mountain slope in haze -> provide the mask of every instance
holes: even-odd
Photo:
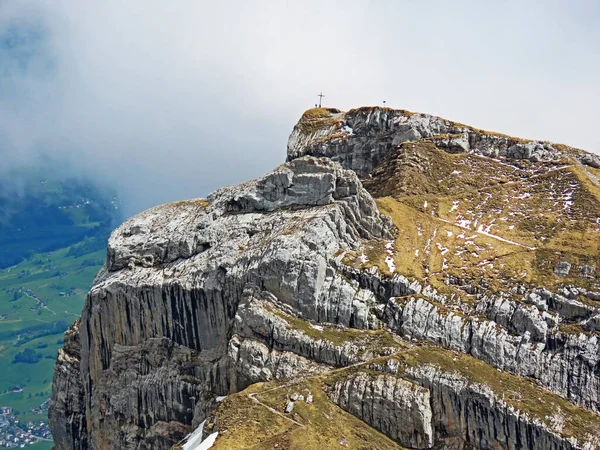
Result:
[[[44,174],[41,170],[17,170],[4,175],[0,181],[0,268],[9,267],[36,253],[46,252],[66,247],[80,241],[86,237],[93,239],[97,236],[97,249],[101,248],[115,222],[119,206],[116,198],[101,190],[92,183],[75,178],[67,179],[57,179]]]
[[[0,442],[17,437],[19,446],[28,439],[35,441],[29,434],[46,439],[51,438],[47,424],[47,411],[57,350],[62,346],[64,331],[80,314],[85,296],[95,276],[105,259],[105,240],[119,213],[118,205],[112,195],[105,195],[95,184],[72,180],[44,180],[36,170],[3,179],[2,205],[0,253],[0,364],[3,368],[0,378],[0,407],[10,408],[10,412],[0,417],[7,424],[0,428]],[[32,448],[51,448],[51,440],[35,444]]]
[[[350,448],[592,450],[600,448],[600,294],[598,237],[600,233],[599,157],[567,146],[492,133],[433,116],[386,108],[366,107],[346,112],[323,108],[307,110],[293,130],[288,143],[288,161],[261,178],[215,191],[207,198],[160,205],[131,218],[110,235],[106,263],[87,297],[81,319],[67,331],[57,362],[49,414],[57,449],[193,447],[204,439],[215,440],[211,448],[301,449]]]

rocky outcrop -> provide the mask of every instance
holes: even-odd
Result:
[[[587,444],[579,445],[573,441],[562,437],[547,427],[508,405],[485,385],[474,383],[459,375],[446,373],[433,366],[423,366],[408,372],[412,379],[426,389],[431,398],[436,435],[445,442],[444,448],[452,448],[452,443],[457,441],[469,443],[476,448],[487,449],[506,448],[540,450],[568,450],[582,448]]]
[[[52,389],[53,394],[49,406],[49,419],[54,441],[57,448],[62,449],[75,448],[88,448],[85,411],[85,401],[83,384],[80,372],[81,347],[79,331],[80,325],[79,319],[65,332],[63,348],[59,349],[56,363]]]
[[[586,154],[582,155],[580,160],[582,164],[598,169],[600,169],[600,156],[592,154]]]
[[[289,376],[291,372],[309,364],[289,353],[290,339],[279,333],[277,347],[272,339],[264,344],[231,339],[237,324],[248,316],[243,307],[246,286],[257,286],[306,319],[343,325],[375,326],[376,318],[348,282],[336,273],[331,256],[339,250],[356,248],[363,239],[389,238],[394,234],[389,220],[379,214],[374,202],[354,173],[330,161],[306,157],[284,165],[261,179],[216,191],[205,201],[193,201],[159,206],[132,218],[119,227],[110,238],[106,266],[87,297],[79,332],[81,343],[80,373],[74,360],[71,371],[56,370],[52,428],[57,436],[63,436],[61,448],[143,448],[171,448],[190,423],[202,420],[213,396],[235,391],[261,379]],[[66,426],[76,406],[71,399],[61,400],[63,386],[71,384],[83,387],[85,434]],[[332,349],[321,351],[324,363],[344,362]],[[239,339],[248,338],[248,323],[238,327]]]
[[[323,332],[324,337],[319,339],[312,338],[286,321],[283,313],[276,314],[266,308],[276,308],[276,299],[269,293],[253,291],[238,308],[234,330],[235,335],[240,339],[246,339],[271,343],[271,347],[276,350],[292,353],[318,363],[336,367],[344,367],[360,361],[359,352],[361,348],[355,342],[349,341],[337,345],[326,338]],[[267,300],[257,301],[256,296],[269,299]],[[323,330],[323,325],[318,327]]]
[[[524,295],[521,303],[504,296],[478,295],[476,307],[470,310],[463,305],[451,305],[451,299],[426,286],[397,274],[390,278],[383,277],[376,270],[360,271],[344,266],[343,273],[359,287],[374,293],[380,299],[388,299],[375,305],[375,312],[383,324],[394,332],[408,339],[425,340],[450,349],[473,355],[493,366],[526,377],[535,378],[548,389],[596,412],[600,412],[600,380],[598,376],[600,369],[600,343],[596,335],[566,333],[559,330],[559,324],[583,320],[580,325],[593,331],[598,323],[592,316],[597,310],[593,307],[545,289],[536,289]],[[420,298],[410,296],[421,294]]]
[[[392,375],[371,375],[364,372],[359,372],[335,383],[329,394],[333,402],[406,447],[418,449],[428,449],[434,446],[434,437],[430,399],[430,392],[413,383]]]
[[[399,302],[391,298],[382,317],[393,331],[409,339],[425,340],[444,347],[472,355],[493,366],[521,376],[533,378],[550,390],[580,405],[600,412],[600,380],[597,374],[600,369],[600,343],[597,337],[583,334],[573,335],[557,331],[550,333],[543,314],[498,298],[487,311],[494,320],[482,320],[477,317],[469,317],[457,311],[449,310],[423,298],[412,298],[405,302]]]
[[[158,206],[142,213],[127,221],[112,234],[108,246],[107,270],[110,272],[137,265],[151,267],[196,255],[205,251],[217,243],[221,244],[227,235],[236,226],[245,230],[250,235],[265,231],[256,227],[258,219],[271,212],[278,210],[281,214],[264,217],[271,227],[278,223],[288,227],[294,225],[299,226],[313,218],[292,212],[335,205],[335,213],[348,216],[341,230],[334,230],[336,238],[344,240],[347,245],[356,245],[359,239],[391,237],[391,225],[388,218],[379,214],[372,198],[363,188],[355,174],[338,166],[329,160],[306,157],[288,163],[262,178],[236,186],[223,188],[210,195],[207,200],[195,200]],[[337,225],[337,217],[330,217],[329,225]],[[293,236],[294,228],[279,230]],[[236,241],[245,242],[244,236],[234,236]]]
[[[577,300],[578,294],[573,298],[566,297],[557,293],[551,292],[545,289],[537,289],[527,296],[525,300],[533,304],[542,311],[549,310],[556,312],[561,318],[567,321],[579,321],[589,318],[596,313],[599,312],[598,308]]]
[[[428,349],[414,349],[408,358],[410,365],[391,358],[386,361],[369,364],[357,371],[340,372],[329,379],[326,391],[333,402],[408,448],[433,448],[446,450],[467,448],[488,449],[510,449],[557,450],[594,448],[598,443],[597,437],[598,425],[585,426],[585,420],[595,417],[581,409],[563,410],[556,399],[544,399],[542,405],[531,403],[532,411],[514,407],[515,400],[525,406],[522,395],[544,395],[542,390],[510,376],[492,384],[496,387],[503,385],[511,386],[511,391],[500,394],[488,385],[477,381],[459,372],[475,362],[438,353],[432,353],[434,364],[417,362],[420,352],[427,353]],[[471,372],[481,370],[477,377],[485,380],[490,370],[480,365]],[[578,427],[583,427],[583,438],[577,439],[568,435]]]
[[[487,132],[434,116],[393,109],[372,107],[355,109],[342,114],[339,110],[325,111],[317,120],[304,116],[295,127],[289,139],[287,152],[289,161],[305,155],[325,156],[339,162],[342,166],[353,170],[361,177],[365,177],[380,164],[388,153],[404,142],[431,139],[440,147],[451,153],[459,153],[469,151],[488,157],[502,157],[515,160],[525,159],[533,161],[550,161],[560,158],[561,153],[554,145],[544,142],[523,140],[500,134]],[[308,122],[313,127],[306,127]]]
[[[474,191],[443,185],[455,166],[436,172],[436,157],[459,158],[468,153],[492,173],[485,160],[510,167],[509,177],[495,179],[487,187],[513,185],[544,177],[570,157],[562,146],[490,133],[433,116],[383,108],[362,108],[345,113],[334,109],[309,110],[294,129],[288,143],[288,162],[261,178],[215,191],[207,198],[157,206],[126,221],[109,238],[106,263],[87,297],[81,320],[68,331],[56,365],[50,416],[57,449],[169,449],[219,407],[215,397],[236,393],[257,382],[336,376],[326,392],[334,403],[406,447],[452,449],[596,449],[599,445],[576,429],[553,426],[526,399],[505,403],[501,373],[536,380],[536,396],[557,395],[595,413],[600,413],[600,317],[595,255],[553,255],[545,278],[581,282],[582,286],[558,282],[555,288],[512,280],[493,291],[483,276],[468,278],[445,272],[447,248],[433,242],[440,223],[457,226],[464,238],[467,227],[436,216],[440,209],[450,210]],[[394,247],[409,261],[414,249],[404,249],[399,228],[412,226],[408,218],[395,228],[359,179],[376,195],[415,195],[397,213],[435,220],[427,249],[439,248],[443,278],[429,271],[420,279],[395,270]],[[491,386],[430,362],[414,364],[409,355],[392,369],[381,362],[423,343],[466,354],[486,363]],[[527,252],[537,248],[494,235],[481,225],[475,233]],[[570,190],[555,201],[562,209],[594,196]],[[450,192],[459,196],[444,205],[427,205],[431,195]],[[425,189],[392,189],[400,183],[407,185],[425,179]],[[568,220],[595,229],[581,218],[583,213]],[[476,266],[492,265],[487,259]]]

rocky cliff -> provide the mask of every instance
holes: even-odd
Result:
[[[385,108],[362,108],[346,112],[323,108],[306,111],[289,137],[287,162],[262,178],[213,192],[208,198],[157,206],[126,221],[110,237],[106,262],[88,296],[81,318],[67,333],[56,367],[49,415],[57,449],[167,449],[211,435],[214,448],[251,448],[586,449],[600,449],[600,283],[595,272],[600,263],[600,158],[569,146],[503,136],[432,116]]]

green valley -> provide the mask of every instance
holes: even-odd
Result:
[[[0,426],[0,444],[6,437],[27,444],[38,439],[26,437],[32,435],[50,437],[47,422],[48,399],[51,393],[54,363],[66,329],[80,314],[86,294],[96,274],[104,262],[106,240],[120,213],[116,198],[112,195],[104,195],[95,185],[75,180],[62,180],[47,181],[35,176],[22,184],[21,193],[10,196],[4,180],[0,201],[0,321]],[[52,440],[29,444],[27,448],[42,450],[52,448]],[[19,438],[20,429],[26,432]]]

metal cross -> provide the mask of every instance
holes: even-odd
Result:
[[[318,95],[319,99],[319,106],[317,107],[321,108],[322,100],[323,96],[324,98],[325,96],[322,92]]]

